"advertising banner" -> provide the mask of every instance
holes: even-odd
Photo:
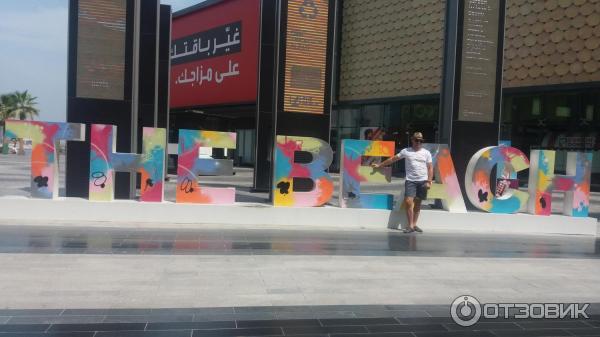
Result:
[[[499,17],[499,3],[495,0],[466,0],[464,10],[464,21],[460,95],[459,106],[459,120],[464,121],[493,123],[494,117],[496,87]]]
[[[127,4],[125,0],[80,0],[78,10],[77,51],[77,66],[76,93],[77,97],[97,99],[123,100],[125,88],[125,56],[126,24],[126,10]]]
[[[288,0],[288,17],[286,35],[285,70],[284,111],[319,114],[323,114],[325,95],[325,80],[327,55],[329,2],[325,0]]]
[[[229,104],[252,103],[256,101],[257,91],[257,73],[260,7],[260,0],[232,0],[226,1],[179,16],[174,17],[172,27],[171,60],[171,77],[170,81],[171,97],[170,108],[176,108]]]

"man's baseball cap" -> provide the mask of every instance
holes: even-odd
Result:
[[[422,140],[424,139],[422,133],[420,132],[415,132],[412,137],[414,139],[418,139]]]

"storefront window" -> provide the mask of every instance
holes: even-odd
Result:
[[[367,127],[378,127],[383,126],[383,117],[385,110],[386,105],[367,105],[363,107],[361,117],[361,121],[360,126]]]
[[[346,108],[338,110],[338,127],[358,127],[360,120],[360,108]]]
[[[576,94],[571,94],[567,95],[547,95],[544,100],[544,108],[547,118],[551,121],[560,123],[564,123],[565,120],[578,117],[576,113],[578,107],[577,104],[577,98],[578,98]]]
[[[500,119],[502,124],[510,124],[512,121],[512,112],[513,98],[509,96],[504,98],[502,104],[502,108],[500,116]]]
[[[351,107],[346,107],[332,110],[332,128],[330,134],[330,144],[334,152],[334,160],[331,166],[332,170],[337,171],[339,168],[339,156],[342,140],[350,138],[358,139],[360,121],[361,119],[361,111],[360,107]]]
[[[507,111],[516,118],[521,121],[535,121],[543,117],[541,107],[541,101],[540,97],[534,96],[517,96],[507,100],[507,105],[504,106],[511,109]],[[509,104],[511,106],[507,106]]]
[[[332,109],[331,112],[331,119],[330,117],[331,128],[335,128],[339,126],[339,117],[338,119],[339,114],[338,110],[334,109]]]
[[[587,104],[589,105],[585,105],[584,112],[584,120],[587,122],[593,122],[594,120],[594,114],[595,106],[591,104]]]
[[[509,135],[513,144],[524,151],[535,148],[551,149],[556,151],[556,158],[555,167],[556,173],[563,174],[565,170],[567,151],[587,151],[595,149],[592,167],[592,182],[597,184],[600,173],[600,155],[600,134],[600,92],[593,90],[586,91],[529,95],[505,95],[502,114],[501,137],[505,138]]]
[[[413,109],[412,120],[415,122],[434,122],[438,120],[438,116],[439,104],[430,104],[432,103],[423,104],[425,103],[413,104]]]
[[[583,115],[584,124],[589,127],[595,130],[600,126],[600,99],[599,97],[600,93],[590,93],[588,94],[584,94],[582,100],[582,105],[584,110]]]

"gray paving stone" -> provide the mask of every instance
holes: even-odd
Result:
[[[310,306],[250,306],[246,307],[234,307],[234,311],[236,314],[255,313],[265,313],[288,312],[308,312],[312,311]]]
[[[288,312],[277,312],[273,313],[276,317],[278,319],[314,319],[316,318],[316,314],[317,313],[300,311],[296,312],[286,311]]]
[[[105,316],[13,316],[6,324],[84,324],[99,323],[103,322]]]
[[[268,320],[277,318],[276,314],[272,312],[257,312],[255,313],[245,313],[227,314],[205,315],[195,315],[193,321],[196,322],[221,321],[244,320]]]
[[[102,323],[132,323],[155,322],[190,322],[194,321],[194,314],[179,314],[173,313],[175,314],[149,315],[109,315],[105,317]]]
[[[427,309],[426,312],[430,317],[451,317],[449,309]]]
[[[377,310],[379,311],[386,310],[384,305],[379,305],[312,305],[309,310],[319,312],[319,311],[330,312],[335,311],[346,312],[350,311],[354,312],[361,311],[373,311]],[[359,279],[356,283],[360,283]],[[347,280],[351,282],[353,280]]]
[[[149,316],[141,315],[107,315],[102,322],[103,323],[145,323],[149,321]]]
[[[0,316],[52,316],[57,316],[61,314],[65,309],[0,309]]]
[[[330,312],[326,311],[319,311],[315,312],[277,312],[276,315],[278,319],[297,319],[302,318],[311,319],[309,318],[318,319],[331,319],[356,318],[354,312],[348,311],[332,311]]]
[[[590,303],[590,305],[586,311],[589,314],[593,314],[591,315],[597,314],[595,315],[600,315],[600,303]]]
[[[192,316],[197,313],[198,309],[192,308],[162,308],[160,309],[152,309],[151,312],[152,315],[192,315]],[[215,314],[219,313],[223,313],[216,309],[214,311]],[[208,309],[211,310],[212,312],[212,309]]]
[[[220,257],[223,269],[229,272],[238,270],[240,275],[222,279],[218,274],[208,273],[195,277],[196,282],[178,286],[178,277],[172,276],[170,271],[164,271],[147,290],[138,288],[137,280],[149,281],[143,276],[164,268],[185,270],[192,266],[196,269],[203,270],[202,258],[189,256],[173,257],[164,260],[142,256],[78,256],[76,261],[69,255],[22,255],[17,264],[8,254],[0,254],[0,261],[7,272],[20,281],[14,282],[9,279],[0,280],[0,295],[6,305],[18,306],[29,300],[32,289],[60,279],[70,279],[62,288],[83,285],[80,291],[93,293],[99,289],[118,290],[122,295],[67,297],[50,292],[35,297],[38,306],[61,306],[73,308],[122,304],[123,306],[162,307],[174,305],[207,307],[244,302],[269,303],[269,296],[277,296],[278,301],[287,301],[290,305],[305,304],[309,301],[371,303],[399,302],[420,303],[427,302],[448,303],[465,290],[489,302],[497,301],[508,292],[507,300],[520,301],[527,297],[531,300],[557,301],[557,294],[564,294],[566,300],[573,300],[580,296],[593,301],[600,296],[600,273],[594,260],[535,259],[509,259],[389,257],[395,263],[391,265],[376,257],[302,257],[268,256],[262,257],[260,266],[255,267],[264,274],[294,274],[296,279],[306,279],[295,284],[304,292],[301,298],[291,294],[260,294],[261,284],[249,287],[242,276],[249,263],[254,263],[255,257]],[[408,304],[397,306],[310,306],[303,308],[280,306],[255,308],[249,307],[237,307],[233,310],[240,313],[300,311],[346,311],[359,312],[364,309],[377,310],[379,316],[393,316],[393,309],[419,308],[434,316],[449,316],[449,310],[440,307],[412,306]],[[463,276],[464,289],[459,292],[452,288],[423,292],[422,289],[432,289],[445,282],[446,274],[438,275],[440,260],[446,265],[446,273],[453,274],[463,269],[471,271]],[[107,282],[97,276],[96,268],[109,270],[119,265],[105,277],[127,273],[128,269],[136,271],[127,282]],[[478,273],[505,278],[505,288],[499,291],[496,284],[482,281]],[[587,277],[572,281],[569,294],[562,292],[562,285],[568,279],[562,274],[583,275]],[[312,295],[304,284],[328,285],[323,292]],[[195,285],[211,280],[223,285],[201,291]],[[129,315],[148,315],[151,311],[144,309],[119,309]],[[401,271],[412,264],[420,266],[420,270],[407,274]],[[362,264],[368,264],[372,275],[365,275]],[[45,280],[34,276],[30,270],[46,275]],[[40,312],[24,311],[15,314],[40,315]],[[119,315],[119,311],[106,311],[107,315]],[[232,308],[216,309],[220,312],[231,312]],[[398,286],[383,288],[389,282]],[[77,312],[64,311],[64,317]],[[437,261],[432,266],[426,263],[432,260]],[[348,266],[339,270],[339,265]],[[510,291],[514,287],[519,292]],[[196,312],[196,308],[186,310]]]
[[[354,312],[356,317],[395,317],[400,318],[423,317],[430,317],[427,311],[423,310],[395,310],[391,311],[376,311],[370,312],[368,311]]]

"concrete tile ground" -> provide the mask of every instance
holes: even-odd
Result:
[[[20,227],[4,225],[0,227],[0,308],[24,309],[175,308],[224,307],[224,311],[204,312],[212,320],[231,314],[226,307],[322,306],[328,305],[408,305],[389,309],[397,317],[411,317],[424,315],[417,305],[448,305],[457,296],[469,294],[487,302],[600,302],[600,239],[587,236],[531,236],[428,232],[421,235],[405,235],[397,231],[307,230],[229,228],[187,229],[94,228],[77,226]],[[384,313],[376,309],[360,313],[365,317],[381,317]],[[339,311],[333,317],[345,316],[347,311]],[[278,314],[280,318],[295,316],[289,313]],[[96,316],[84,311],[79,310],[79,315]],[[42,312],[37,316],[56,316]],[[40,318],[44,323],[55,318]],[[249,309],[248,314],[262,310]],[[91,322],[100,317],[88,317]]]
[[[596,259],[507,259],[489,258],[312,256],[145,256],[2,254],[0,260],[4,272],[0,276],[1,308],[43,309],[48,308],[159,308],[299,305],[421,304],[449,304],[459,295],[470,294],[485,302],[600,302],[600,262]],[[287,275],[287,284],[272,286],[268,281],[271,277]],[[294,291],[273,293],[274,289],[289,289]]]

